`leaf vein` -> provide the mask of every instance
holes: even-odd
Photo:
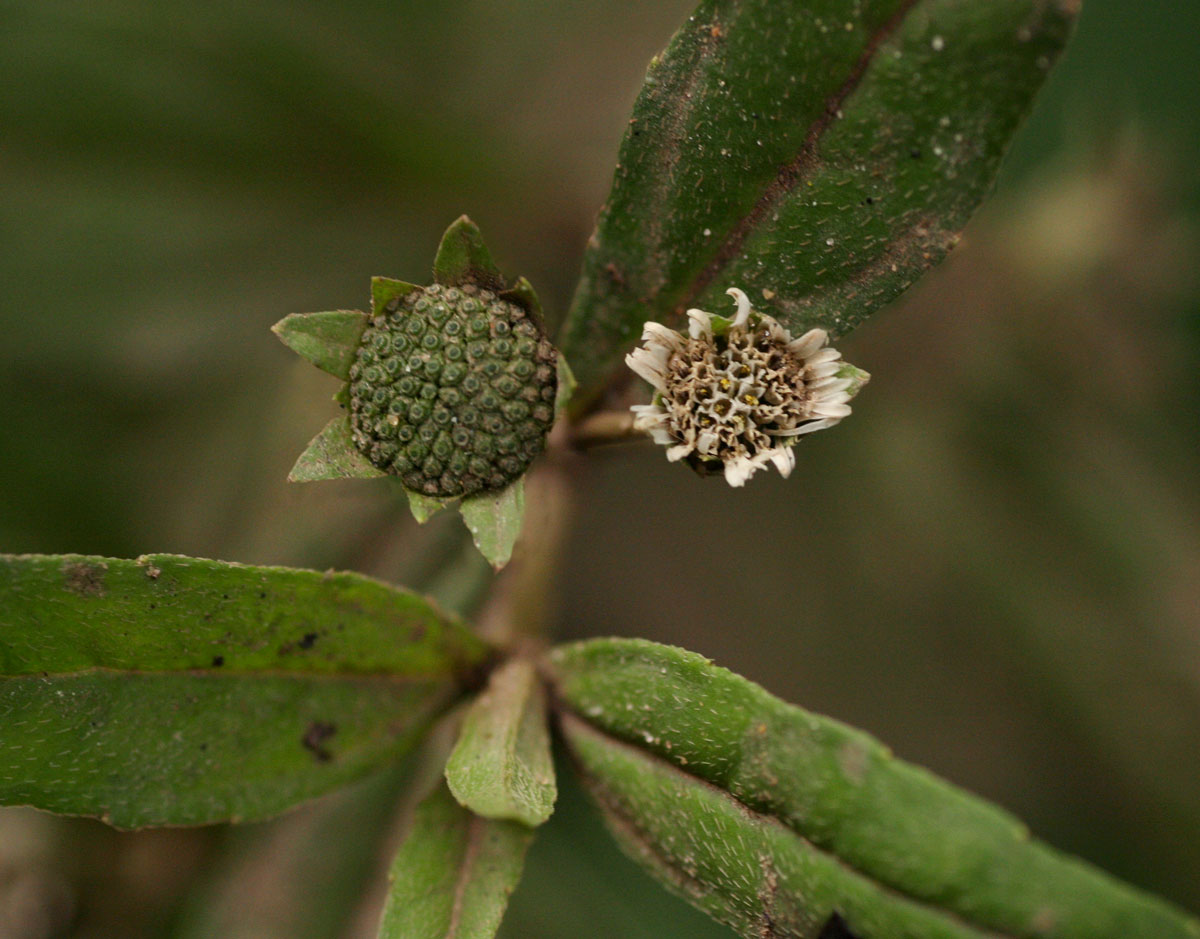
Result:
[[[828,858],[847,872],[865,880],[887,895],[924,909],[964,928],[977,932],[982,939],[1019,939],[1015,934],[994,931],[951,910],[912,896],[848,862],[837,854],[818,845],[774,815],[758,811],[728,791],[659,755],[613,735],[559,700],[559,705],[565,716],[578,722],[604,738],[615,748],[633,752],[669,771],[715,793],[731,803],[750,820],[782,829],[805,844],[816,853]],[[620,813],[615,798],[606,801],[607,809],[630,831],[642,834],[635,819]],[[577,771],[588,779],[594,790],[607,788],[594,776],[588,773],[575,761]],[[649,847],[646,838],[638,837],[638,843]],[[661,860],[662,854],[654,852]],[[673,872],[677,869],[668,865]]]
[[[869,37],[862,54],[854,64],[845,82],[827,99],[821,114],[810,126],[801,147],[794,157],[779,169],[754,206],[727,234],[709,263],[692,281],[674,310],[675,316],[682,316],[684,310],[694,303],[739,253],[746,240],[759,226],[770,211],[803,180],[816,164],[816,149],[823,135],[837,118],[843,104],[859,85],[879,49],[900,27],[920,0],[904,0],[892,16]]]

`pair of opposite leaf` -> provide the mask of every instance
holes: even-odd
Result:
[[[273,328],[287,346],[346,383],[334,399],[350,412],[331,421],[302,454],[289,476],[292,481],[397,476],[420,523],[455,500],[482,553],[498,568],[509,560],[523,514],[523,475],[542,450],[554,420],[570,398],[573,383],[568,366],[547,338],[537,295],[524,277],[507,288],[475,225],[464,215],[447,229],[434,262],[434,283],[424,287],[379,276],[372,280],[371,313],[340,311],[289,315]],[[651,321],[645,324],[645,346],[628,355],[626,364],[655,388],[652,403],[634,406],[634,426],[668,448],[668,459],[684,459],[701,473],[721,472],[736,487],[770,462],[786,477],[795,464],[792,448],[802,435],[831,426],[850,413],[849,401],[870,376],[842,361],[824,330],[814,329],[795,339],[775,319],[755,311],[744,292],[730,288],[738,313],[731,319],[693,308],[687,337]]]
[[[637,639],[594,639],[557,647],[537,663],[513,659],[493,671],[485,689],[467,708],[448,761],[436,740],[428,752],[438,781],[420,804],[392,866],[380,937],[494,936],[521,875],[534,830],[550,817],[557,794],[547,726],[547,696],[552,697],[558,733],[573,770],[622,847],[670,890],[743,936],[784,936],[807,939],[1102,939],[1198,939],[1200,925],[1183,913],[1031,838],[1028,828],[1007,813],[898,758],[869,735],[788,704],[748,680],[684,650]]]

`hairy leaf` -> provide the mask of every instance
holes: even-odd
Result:
[[[565,715],[562,727],[585,783],[621,847],[673,891],[709,915],[749,937],[796,937],[800,939],[825,939],[822,929],[835,915],[853,926],[850,935],[867,939],[994,939],[994,934],[967,925],[950,914],[896,895],[814,846],[770,817],[749,810],[732,797],[646,752],[608,737],[574,716]]]
[[[302,314],[290,314],[271,328],[284,344],[319,368],[336,377],[346,380],[367,321],[367,315],[360,311],[332,311]]]
[[[613,188],[585,257],[583,273],[560,344],[579,376],[581,405],[593,399],[648,319],[676,326],[688,306],[725,312],[727,287],[742,287],[758,307],[798,333],[816,325],[842,335],[895,296],[944,255],[990,185],[1009,140],[1069,34],[1080,0],[862,0],[705,0],[651,66],[620,151]]]
[[[0,804],[29,804],[60,813],[98,815],[120,828],[262,818],[345,783],[409,749],[429,724],[471,685],[489,650],[460,624],[418,596],[357,575],[247,566],[154,554],[134,561],[81,556],[0,557]]]
[[[393,863],[388,896],[379,932],[380,939],[486,939],[496,934],[509,898],[518,883],[533,830],[519,823],[481,818],[458,804],[445,785],[440,785],[418,806],[411,828]]]
[[[665,867],[650,865],[698,904],[745,925],[755,886],[744,882],[746,850],[779,865],[780,884],[793,883],[800,892],[784,900],[781,888],[769,901],[796,905],[798,923],[839,910],[856,933],[856,917],[866,936],[909,935],[865,928],[886,901],[906,911],[912,903],[980,933],[1027,937],[1199,937],[1200,925],[1165,904],[1030,839],[1027,829],[1010,815],[896,758],[869,735],[784,703],[748,681],[683,650],[635,640],[598,640],[560,648],[552,656],[556,694],[589,727],[571,737],[574,748],[591,747],[581,759],[605,799],[646,846],[634,855],[657,850]],[[690,817],[687,809],[674,812],[675,826],[658,827],[662,809],[656,789],[691,793],[696,785],[696,831],[730,826],[730,878],[721,875],[719,837],[711,867],[691,872],[686,861],[691,842],[672,833]],[[860,896],[858,885],[833,887],[825,873],[782,874],[788,864],[819,855],[832,875],[844,867],[877,891],[852,908],[847,898]],[[638,781],[653,766],[659,783]],[[764,898],[756,911],[775,916]],[[812,906],[817,895],[828,897],[828,906]],[[801,928],[783,935],[816,935]],[[739,817],[748,827],[735,837]]]
[[[444,770],[450,790],[461,804],[482,817],[515,820],[534,827],[543,823],[552,815],[556,792],[544,693],[532,663],[526,660],[513,660],[492,673],[487,689],[473,702],[465,718],[457,744]]]

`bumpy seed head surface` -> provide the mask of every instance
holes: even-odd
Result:
[[[450,287],[433,284],[377,310],[363,335],[350,376],[351,422],[355,446],[379,469],[399,477],[407,489],[431,496],[448,498],[502,488],[521,476],[542,448],[554,418],[557,352],[524,308],[473,285]]]

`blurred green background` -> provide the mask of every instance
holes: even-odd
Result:
[[[804,444],[792,479],[758,477],[744,492],[694,477],[647,448],[603,452],[585,470],[556,619],[560,636],[641,635],[698,650],[790,700],[868,729],[916,761],[1022,815],[1040,837],[1195,910],[1200,908],[1200,382],[1200,55],[1200,4],[1087,0],[1076,38],[1015,147],[1000,185],[949,262],[839,347],[874,375],[849,422]],[[503,268],[531,277],[553,317],[565,309],[644,66],[691,8],[689,0],[303,2],[2,0],[0,14],[0,551],[136,555],[151,549],[258,563],[350,567],[423,585],[441,531],[417,533],[385,486],[367,481],[291,487],[283,480],[297,453],[333,412],[334,382],[286,351],[267,330],[287,312],[362,306],[371,274],[423,280],[441,229],[463,211],[479,222]],[[397,776],[385,777],[253,829],[126,833],[19,809],[0,812],[0,937],[370,936],[395,823]],[[567,787],[559,814],[536,843],[504,931],[510,937],[727,935],[644,878],[610,846],[579,793]]]

